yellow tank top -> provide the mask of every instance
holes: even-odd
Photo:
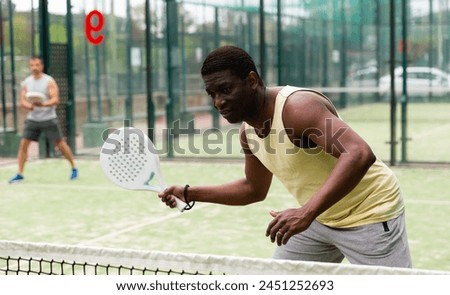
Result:
[[[304,205],[322,185],[329,176],[337,161],[335,157],[327,153],[320,147],[304,149],[298,147],[293,144],[286,133],[282,118],[283,107],[288,96],[297,91],[312,91],[329,100],[322,94],[313,90],[286,86],[279,93],[276,98],[274,113],[270,134],[263,138],[258,137],[253,127],[245,123],[245,129],[249,147],[254,155],[260,160],[262,164],[278,178],[295,198],[300,206]],[[385,221],[399,216],[404,210],[404,206],[398,182],[393,172],[381,161],[377,159],[357,186],[347,195],[319,216],[317,220],[321,223],[331,227],[351,227]]]

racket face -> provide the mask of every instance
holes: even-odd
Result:
[[[104,174],[115,184],[123,188],[134,190],[150,190],[158,192],[162,191],[166,186],[162,177],[159,162],[159,158],[156,153],[155,147],[148,137],[140,129],[129,127],[123,127],[112,132],[103,144],[100,154],[100,161]]]
[[[41,102],[45,99],[45,95],[39,92],[27,92],[26,95],[26,99],[30,102],[32,103],[37,102]]]
[[[32,99],[39,100],[41,101],[45,99],[45,95],[39,92],[30,92],[32,91],[25,93],[25,97],[28,99]]]

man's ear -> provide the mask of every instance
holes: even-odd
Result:
[[[253,71],[251,71],[248,75],[247,79],[250,87],[253,89],[255,89],[259,86],[260,82],[260,79],[257,73]]]

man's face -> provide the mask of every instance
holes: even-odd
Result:
[[[236,76],[232,75],[231,71],[227,70],[203,76],[206,91],[211,98],[213,105],[228,122],[232,123],[236,123],[244,121],[252,116],[255,109],[253,104],[255,92],[250,86],[246,78],[243,80]]]
[[[30,59],[29,64],[30,70],[33,75],[37,75],[43,72],[43,64],[41,60],[37,58],[33,58],[35,59]]]

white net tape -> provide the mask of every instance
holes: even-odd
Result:
[[[0,241],[0,274],[9,273],[5,268],[14,264],[5,262],[7,257],[25,259],[29,258],[42,259],[50,261],[63,261],[67,262],[74,261],[81,264],[86,263],[103,265],[124,266],[141,269],[156,270],[169,270],[184,271],[188,273],[215,274],[238,274],[261,275],[363,275],[373,275],[377,274],[384,275],[423,275],[450,274],[442,271],[394,268],[375,266],[366,266],[343,264],[308,262],[240,257],[234,257],[214,255],[195,254],[119,249],[34,243],[28,243],[8,241]]]

